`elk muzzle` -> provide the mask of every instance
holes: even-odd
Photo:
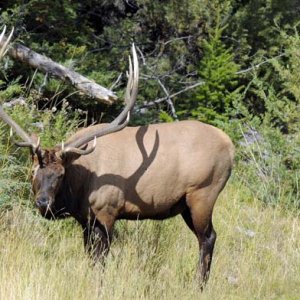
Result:
[[[49,206],[49,200],[45,197],[41,197],[36,200],[36,204],[37,208],[41,209],[46,208]]]
[[[39,211],[40,211],[41,215],[45,217],[48,215],[54,214],[53,213],[53,208],[52,210],[53,201],[52,197],[45,195],[39,195],[35,200],[35,204]]]

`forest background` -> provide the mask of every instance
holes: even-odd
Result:
[[[300,293],[296,283],[299,278],[299,253],[299,226],[300,104],[300,16],[300,2],[296,0],[168,0],[160,1],[138,0],[87,1],[63,0],[9,0],[0,2],[0,27],[15,28],[14,40],[66,66],[116,92],[120,100],[110,107],[79,93],[69,85],[12,60],[6,55],[1,62],[0,83],[0,103],[6,103],[6,111],[29,131],[39,133],[45,146],[54,145],[73,133],[79,127],[94,123],[111,121],[121,109],[130,49],[132,42],[137,46],[140,63],[140,84],[138,98],[131,125],[137,125],[191,119],[199,120],[219,127],[230,135],[237,148],[235,171],[221,206],[218,221],[221,233],[225,227],[227,234],[223,240],[216,268],[209,287],[203,296],[212,297],[217,292],[213,289],[218,282],[225,299],[243,293],[245,298],[256,295],[259,299],[286,296],[289,300]],[[84,261],[78,235],[80,231],[73,222],[48,223],[37,216],[30,199],[30,160],[27,151],[16,148],[10,140],[8,127],[0,123],[0,191],[1,225],[7,233],[0,240],[12,251],[0,256],[5,266],[12,262],[11,277],[20,267],[15,256],[21,250],[28,252],[27,244],[16,251],[16,242],[20,243],[21,237],[31,244],[46,234],[43,250],[39,249],[38,254],[41,260],[53,255],[51,243],[60,247],[60,255],[68,254],[70,273],[74,271],[75,261]],[[122,223],[116,230],[126,237],[115,248],[128,246],[122,260],[112,257],[106,275],[97,275],[100,281],[107,277],[107,285],[102,282],[99,289],[90,297],[110,297],[156,298],[158,291],[159,273],[164,279],[163,270],[172,271],[172,262],[161,265],[176,249],[166,251],[166,247],[177,240],[176,234],[187,236],[176,219],[162,224],[145,222],[139,226]],[[189,286],[193,273],[197,254],[189,260],[176,267],[176,279],[170,280],[162,293],[166,298],[183,293],[187,286],[192,298],[199,292]],[[84,280],[99,270],[86,269],[85,273],[79,275],[83,283],[81,289],[66,292],[60,289],[60,280],[38,281],[28,291],[30,298],[41,299],[39,285],[49,283],[49,299],[71,299],[83,297],[83,287],[89,284]],[[109,280],[121,275],[116,271],[123,260],[129,260],[130,269],[144,263],[141,289],[132,283],[133,289],[126,290],[125,283],[132,274],[126,275],[123,288],[110,295]],[[5,282],[0,289],[0,296],[23,299],[25,284],[21,278],[15,294],[9,294],[12,280],[3,268],[1,277]],[[134,235],[137,248],[142,242],[135,232],[139,232],[147,242],[140,260],[135,261],[136,254],[129,241]],[[265,260],[255,257],[253,253],[262,253],[255,247],[269,241],[272,249]],[[75,247],[61,245],[63,239],[75,241]],[[157,258],[148,258],[146,250],[151,248]],[[11,220],[14,215],[20,221],[22,230]],[[230,255],[236,253],[236,263],[231,267]],[[43,274],[38,266],[29,274]],[[36,237],[26,232],[35,226]],[[51,236],[58,228],[61,238]],[[266,270],[272,274],[271,279],[263,275]],[[143,255],[147,257],[148,263],[143,261]],[[242,236],[236,241],[237,232]],[[197,247],[194,240],[191,249]],[[261,225],[264,229],[258,234]],[[257,269],[262,276],[256,275]]]

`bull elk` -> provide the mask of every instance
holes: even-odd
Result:
[[[200,250],[199,273],[200,280],[204,282],[208,279],[216,236],[212,221],[213,208],[219,194],[224,187],[230,175],[233,163],[234,147],[229,137],[222,131],[212,126],[196,121],[183,121],[171,123],[152,124],[147,126],[127,127],[131,111],[137,98],[138,86],[138,62],[136,52],[133,45],[133,67],[129,58],[129,74],[125,97],[125,107],[115,120],[108,124],[100,124],[81,129],[66,142],[49,149],[42,149],[38,138],[29,135],[0,108],[0,118],[9,125],[22,140],[16,145],[29,148],[33,159],[32,189],[35,196],[35,204],[44,218],[52,219],[72,216],[82,225],[85,249],[97,259],[108,252],[112,236],[113,227],[116,220],[125,219],[133,220],[150,219],[161,220],[181,214],[186,224],[197,237]]]

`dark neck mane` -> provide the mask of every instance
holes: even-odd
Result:
[[[81,224],[85,222],[85,217],[82,210],[82,204],[84,199],[85,183],[88,175],[83,172],[83,168],[79,165],[75,165],[71,164],[67,169],[62,183],[61,188],[56,197],[55,202],[61,207],[57,209],[63,209],[66,215],[72,216]]]

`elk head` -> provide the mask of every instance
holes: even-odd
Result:
[[[65,177],[65,170],[71,163],[82,155],[87,155],[95,150],[97,138],[116,132],[126,127],[129,121],[131,111],[136,101],[138,88],[138,78],[139,76],[137,54],[134,45],[132,46],[133,66],[129,56],[129,70],[128,81],[125,96],[125,106],[122,112],[110,123],[100,129],[96,127],[91,127],[88,134],[78,139],[70,138],[70,142],[65,144],[57,145],[53,148],[43,150],[40,145],[40,139],[34,136],[30,136],[14,121],[4,112],[0,104],[0,118],[11,127],[14,132],[21,138],[22,142],[14,142],[20,147],[29,147],[33,159],[32,172],[32,189],[35,196],[35,203],[42,215],[48,218],[52,218],[65,212],[65,206],[57,200],[57,196],[63,184]],[[94,142],[89,144],[92,140]]]

